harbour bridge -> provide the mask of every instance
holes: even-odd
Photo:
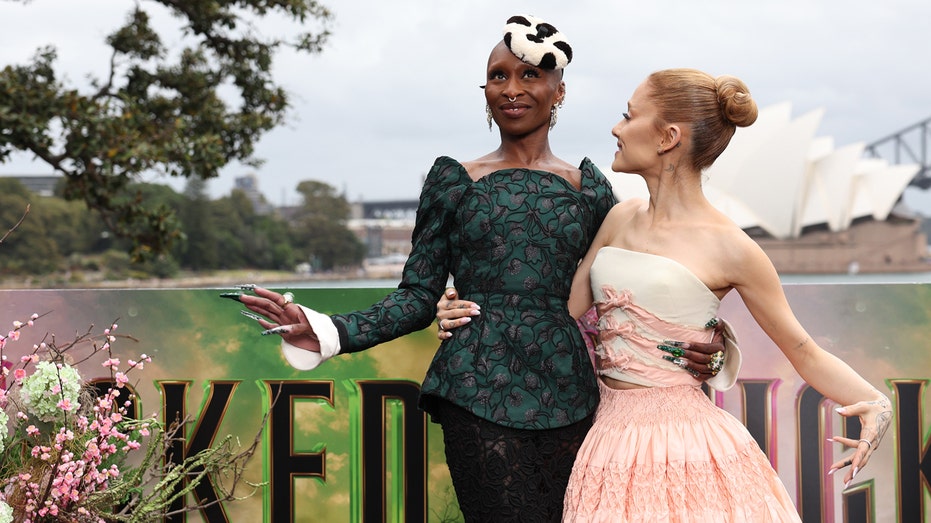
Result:
[[[865,155],[885,160],[891,164],[914,163],[920,165],[920,169],[909,184],[927,190],[931,185],[931,156],[929,156],[931,140],[931,117],[904,128],[897,132],[868,144],[865,148]]]

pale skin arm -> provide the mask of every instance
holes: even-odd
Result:
[[[832,464],[829,475],[850,465],[844,479],[845,485],[849,484],[860,469],[866,465],[873,451],[877,449],[892,420],[891,403],[888,398],[869,383],[842,360],[818,346],[801,325],[790,308],[777,274],[770,260],[752,239],[746,237],[741,242],[741,261],[729,265],[741,268],[734,276],[733,285],[758,324],[785,355],[802,378],[820,393],[841,405],[837,412],[844,416],[859,416],[862,428],[858,439],[834,437],[834,441],[856,449],[853,456]]]

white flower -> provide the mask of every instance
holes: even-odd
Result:
[[[4,452],[5,446],[4,442],[8,434],[8,416],[4,410],[0,409],[0,453]]]
[[[43,421],[50,422],[61,418],[63,410],[59,404],[66,405],[71,412],[77,411],[80,407],[78,400],[81,389],[81,378],[77,370],[66,364],[57,365],[49,361],[41,361],[36,364],[35,371],[24,379],[22,383],[21,396],[25,407],[34,415]]]
[[[13,520],[13,508],[4,501],[0,500],[0,523],[11,523]]]

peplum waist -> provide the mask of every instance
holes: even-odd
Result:
[[[564,312],[568,314],[568,295],[557,294],[547,291],[532,292],[522,288],[514,289],[503,288],[498,290],[480,291],[471,291],[467,289],[460,289],[460,298],[466,300],[473,301],[481,306],[484,311],[486,308],[508,307],[537,308],[554,312]]]

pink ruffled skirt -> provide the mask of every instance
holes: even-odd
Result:
[[[699,388],[688,386],[618,390],[607,387],[599,380],[601,396],[594,423],[577,456],[565,497],[564,522],[743,522],[752,523],[801,521],[793,503],[775,471],[747,429],[729,413],[715,406]]]

